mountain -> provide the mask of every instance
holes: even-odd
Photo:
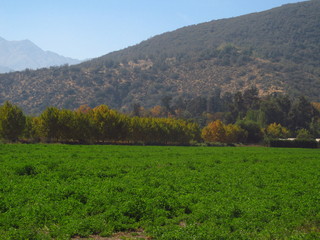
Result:
[[[0,37],[0,72],[18,71],[23,70],[27,68],[31,69],[35,69],[52,66],[57,66],[65,64],[76,64],[81,62],[74,59],[64,57],[52,52],[48,51],[44,51],[29,40],[17,41],[8,41]]]
[[[34,71],[30,70],[0,75],[0,101],[9,100],[19,105],[28,113],[38,113],[48,106],[54,106],[66,108],[76,108],[84,104],[95,106],[102,104],[125,111],[129,109],[133,103],[139,103],[145,107],[151,107],[160,103],[164,97],[171,96],[175,99],[202,96],[211,96],[217,92],[224,94],[231,92],[243,91],[253,86],[257,87],[261,96],[276,93],[285,93],[293,97],[302,95],[306,96],[312,101],[320,101],[320,0],[313,0],[294,4],[289,4],[263,12],[250,14],[228,19],[218,20],[190,26],[156,36],[131,47],[105,55],[77,65],[45,68]]]

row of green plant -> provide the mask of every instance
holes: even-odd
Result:
[[[20,137],[25,139],[34,141],[55,142],[95,143],[111,142],[122,143],[166,144],[188,144],[189,142],[198,140],[200,131],[198,125],[194,123],[172,118],[154,118],[132,117],[122,114],[103,105],[97,107],[92,109],[88,107],[84,106],[74,111],[49,107],[37,117],[26,117],[18,107],[6,102],[0,109],[0,133],[3,138],[10,141],[16,141]]]
[[[320,199],[319,170],[320,164],[318,150],[263,148],[220,148],[149,146],[121,146],[42,144],[0,144],[0,234],[2,240],[49,239],[66,239],[87,238],[92,234],[97,238],[107,238],[114,233],[144,230],[144,235],[152,239],[170,240],[231,239],[319,239]]]
[[[277,123],[273,123],[263,128],[256,122],[247,119],[239,120],[234,124],[225,124],[219,120],[212,121],[202,129],[197,124],[190,121],[178,119],[170,117],[165,118],[145,117],[134,117],[123,114],[109,108],[105,105],[101,105],[92,109],[84,105],[75,111],[64,109],[60,109],[53,107],[49,107],[37,117],[25,116],[21,109],[7,101],[0,109],[0,136],[5,140],[14,142],[18,140],[32,142],[54,142],[77,143],[113,143],[138,144],[185,145],[202,141],[209,142],[232,143],[260,143],[266,140],[284,138],[288,137],[293,134],[286,128]],[[301,129],[297,131],[297,139],[311,140],[313,136],[305,129]]]

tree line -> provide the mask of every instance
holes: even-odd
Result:
[[[94,108],[87,106],[82,106],[75,110],[61,109],[54,107],[48,107],[39,115],[34,117],[25,115],[19,107],[9,102],[5,102],[0,108],[0,138],[12,142],[18,141],[39,142],[84,143],[146,144],[177,145],[186,145],[192,142],[249,143],[259,143],[267,139],[274,139],[292,137],[297,137],[303,139],[320,138],[320,119],[319,104],[312,104],[303,97],[292,99],[283,95],[276,95],[260,98],[256,88],[252,88],[242,93],[236,93],[232,96],[228,95],[221,96],[220,94],[207,98],[198,97],[190,100],[176,99],[169,97],[163,98],[162,105],[156,106],[150,109],[144,109],[138,104],[134,105],[131,113],[124,114],[112,109],[105,105],[101,105]]]
[[[131,117],[111,109],[104,104],[94,108],[83,106],[76,110],[59,109],[55,107],[49,107],[36,117],[25,116],[21,109],[9,102],[5,102],[0,108],[0,134],[3,139],[14,142],[20,139],[36,142],[53,142],[76,143],[117,143],[150,144],[189,144],[190,141],[198,141],[200,138],[200,132],[198,124],[188,121],[171,118]]]
[[[320,107],[319,103],[312,103],[302,96],[296,98],[292,98],[287,95],[279,94],[272,94],[268,96],[259,96],[257,87],[251,87],[243,92],[229,93],[221,94],[221,89],[216,89],[208,96],[200,96],[192,98],[177,96],[166,96],[162,98],[161,104],[149,109],[144,109],[137,104],[133,105],[132,114],[139,116],[170,117],[186,119],[191,119],[199,124],[200,128],[204,128],[208,124],[220,119],[225,125],[234,124],[243,128],[249,130],[248,142],[259,142],[266,135],[264,130],[270,125],[275,124],[279,124],[287,130],[287,136],[296,137],[301,131],[308,132],[310,137],[320,138]],[[255,129],[259,129],[264,133],[260,134],[250,134]]]

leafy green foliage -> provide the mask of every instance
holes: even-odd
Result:
[[[76,236],[85,237],[92,235],[107,237],[116,232],[129,232],[136,229],[144,229],[146,235],[158,239],[319,239],[319,172],[320,163],[317,150],[265,148],[171,147],[57,145],[9,144],[0,146],[0,229],[1,239],[69,239]]]
[[[177,119],[169,118],[135,117],[130,117],[115,110],[110,109],[105,105],[101,105],[92,109],[90,107],[84,106],[75,111],[62,109],[62,110],[52,107],[47,108],[40,116],[28,120],[28,126],[25,130],[26,141],[37,138],[44,142],[86,143],[108,143],[153,144],[163,144],[188,145],[192,141],[198,141],[200,138],[200,131],[199,126],[195,123]]]
[[[299,129],[303,128],[307,129],[311,123],[312,119],[315,115],[314,110],[315,112],[315,110],[311,103],[307,101],[308,100],[304,97],[299,97],[293,104],[293,105],[290,110],[289,115],[292,130],[294,128]]]
[[[248,133],[247,138],[247,142],[250,143],[259,143],[263,138],[263,134],[261,129],[257,122],[242,120],[240,121],[238,121],[237,124],[238,125]]]
[[[21,136],[25,127],[26,122],[26,118],[20,108],[8,102],[5,102],[3,106],[0,106],[0,137],[1,137],[10,141],[14,141],[18,140],[18,137]]]
[[[310,132],[306,129],[301,129],[297,131],[297,139],[302,140],[312,140],[313,138]]]
[[[151,109],[145,109],[137,104],[130,115],[124,114],[112,109],[105,105],[101,105],[92,109],[88,106],[82,106],[74,111],[49,107],[37,117],[25,117],[20,109],[8,102],[1,107],[3,113],[1,123],[4,127],[1,133],[4,140],[14,141],[18,139],[18,135],[22,137],[21,141],[34,142],[93,143],[153,144],[158,145],[188,145],[201,141],[200,134],[205,142],[236,143],[259,143],[265,136],[265,140],[279,138],[284,138],[298,135],[298,138],[319,138],[320,113],[314,106],[303,97],[292,100],[285,96],[269,96],[265,98],[259,98],[255,88],[250,88],[243,93],[229,94],[228,97],[214,96],[208,99],[199,96],[193,101],[185,101],[181,98],[174,100],[170,96],[164,102],[165,107],[157,105]],[[203,109],[208,110],[203,112],[199,111],[193,115],[187,110],[194,107],[198,110]],[[274,118],[285,124],[285,128],[277,121],[267,125]],[[272,113],[279,114],[282,118],[274,117]],[[225,125],[222,121],[229,123],[237,123]],[[214,112],[218,110],[226,112]],[[202,131],[199,126],[203,127]]]
[[[267,137],[272,139],[279,138],[287,138],[289,134],[289,132],[286,128],[281,126],[281,124],[274,123],[269,125],[268,125],[266,129],[265,128],[265,133]]]
[[[36,170],[34,166],[32,165],[26,165],[22,167],[21,167],[16,170],[16,173],[19,175],[34,175],[36,174]]]

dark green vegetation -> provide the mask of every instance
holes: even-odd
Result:
[[[86,237],[90,235],[108,236],[113,233],[140,229],[144,229],[145,235],[158,239],[178,240],[189,239],[318,239],[320,230],[320,171],[319,150],[291,149],[248,148],[163,147],[103,146],[37,145],[8,145],[0,145],[0,229],[1,239],[69,239],[74,236]]]
[[[257,89],[245,90],[244,94],[238,93],[228,98],[213,97],[208,100],[202,97],[196,98],[200,101],[190,102],[184,106],[177,103],[172,103],[170,97],[163,101],[163,106],[156,106],[151,109],[144,109],[137,104],[130,114],[120,113],[103,104],[92,109],[88,106],[82,106],[76,110],[59,109],[54,107],[48,107],[37,117],[25,116],[20,108],[6,101],[0,108],[0,140],[7,142],[25,141],[34,143],[38,142],[81,143],[96,143],[166,145],[193,145],[203,141],[208,142],[231,144],[238,143],[252,143],[259,144],[263,142],[270,144],[269,140],[296,137],[301,140],[313,140],[320,137],[320,113],[316,106],[309,102],[303,97],[293,100],[286,96],[270,96],[262,99],[258,97]],[[298,142],[293,146],[298,147]],[[313,146],[317,146],[315,141]]]
[[[318,146],[317,142],[313,140],[276,140],[270,140],[269,145],[269,146],[274,147],[280,147],[285,148],[283,147],[296,148],[317,148]]]
[[[126,112],[135,101],[148,108],[158,105],[165,96],[171,96],[192,99],[198,96],[208,97],[220,88],[221,93],[242,91],[253,85],[258,87],[260,95],[268,95],[275,92],[283,92],[295,97],[300,95],[307,96],[312,101],[320,101],[319,95],[320,89],[320,41],[320,0],[314,0],[295,4],[291,4],[260,13],[256,13],[234,18],[209,22],[187,27],[156,36],[135,46],[103,56],[75,66],[54,67],[35,71],[28,70],[23,72],[11,73],[0,76],[0,101],[9,100],[20,106],[28,113],[39,113],[49,106],[72,109],[84,104],[88,104],[92,107],[103,104]]]

